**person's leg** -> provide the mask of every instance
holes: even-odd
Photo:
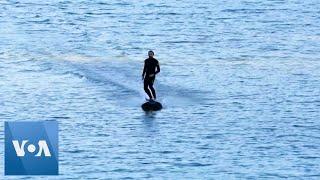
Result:
[[[145,78],[144,81],[144,90],[147,94],[149,97],[149,99],[152,99],[152,95],[148,87],[150,82],[151,81],[147,78]]]
[[[153,89],[153,85],[155,78],[154,76],[150,81],[149,87],[152,93],[154,101],[156,98],[156,93],[154,87]]]

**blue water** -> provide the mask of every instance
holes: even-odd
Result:
[[[269,0],[205,1],[193,0],[183,1],[163,0],[152,2],[144,0],[76,1],[41,0],[24,1],[2,0],[0,6],[0,121],[54,120],[59,121],[60,176],[43,179],[96,179],[117,178],[188,179],[272,179],[287,178],[320,179],[320,174],[320,24],[320,4],[318,0]],[[155,84],[160,102],[164,105],[163,111],[145,114],[140,107],[145,97],[142,87],[141,76],[142,65],[148,49],[153,49],[162,68]],[[0,123],[0,157],[4,157],[3,123]],[[4,174],[3,159],[0,163],[0,175]],[[1,179],[14,179],[17,177],[2,177]]]

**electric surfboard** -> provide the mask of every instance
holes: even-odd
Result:
[[[162,109],[162,104],[159,102],[151,100],[152,101],[148,101],[142,104],[141,106],[144,111],[157,111]]]

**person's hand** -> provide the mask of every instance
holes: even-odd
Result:
[[[152,77],[156,74],[150,74],[149,77]]]

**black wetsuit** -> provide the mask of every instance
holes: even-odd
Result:
[[[158,60],[152,57],[150,57],[144,61],[144,67],[142,76],[144,77],[144,89],[145,91],[148,95],[150,99],[156,99],[156,95],[155,90],[153,87],[153,84],[155,79],[155,75],[160,72],[160,68]],[[151,74],[151,78],[150,76]]]

